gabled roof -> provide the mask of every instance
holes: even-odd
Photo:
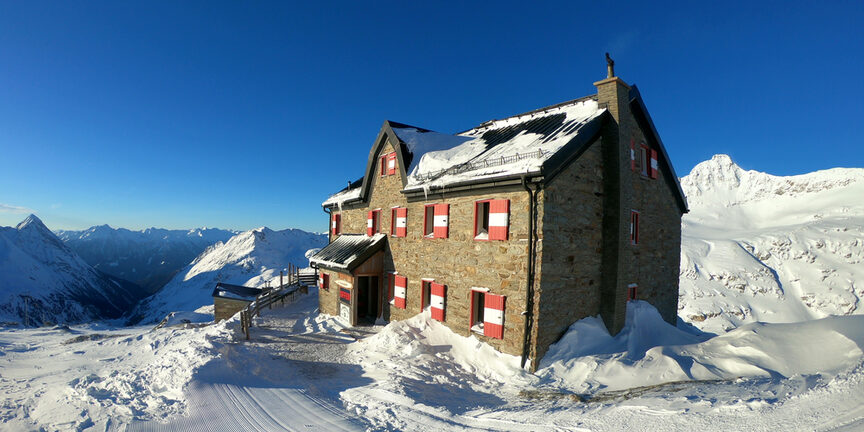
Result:
[[[662,155],[658,163],[666,165],[666,169],[661,169],[660,172],[664,174],[664,178],[670,185],[676,197],[676,200],[682,213],[689,212],[687,201],[678,177],[674,170],[667,152],[663,143],[646,107],[639,91],[635,84],[630,88],[630,108],[640,127],[645,133],[647,139],[653,142],[660,151]]]
[[[382,249],[386,240],[386,234],[379,233],[371,236],[356,234],[343,234],[339,236],[332,242],[310,258],[310,264],[334,269],[351,271],[364,262],[376,252]]]
[[[322,205],[326,207],[363,200],[368,196],[376,156],[389,138],[391,143],[398,144],[397,165],[406,192],[486,180],[493,181],[504,176],[539,175],[544,166],[559,151],[572,149],[568,145],[579,135],[584,142],[586,126],[596,124],[606,110],[597,106],[596,96],[592,95],[502,119],[485,122],[477,127],[455,135],[450,135],[391,121],[385,121],[371,151],[362,183],[357,186],[353,184],[328,198]],[[590,127],[593,136],[595,127]]]
[[[216,286],[212,294],[213,297],[229,298],[239,300],[254,301],[257,296],[262,292],[261,288],[250,287],[228,284],[219,282]]]

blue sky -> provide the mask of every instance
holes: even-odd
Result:
[[[605,77],[604,51],[612,52],[620,78],[638,85],[680,176],[715,153],[728,153],[740,166],[785,176],[834,167],[864,167],[862,104],[864,100],[864,7],[861,2],[649,2],[619,10],[623,2],[493,3],[458,5],[353,2],[322,5],[257,2],[30,2],[0,3],[0,225],[14,225],[33,210],[53,229],[78,229],[101,223],[136,229],[153,226],[171,228],[212,227],[247,229],[262,226],[326,231],[327,221],[319,203],[362,173],[373,140],[385,118],[452,134],[483,122],[594,93],[593,82]]]

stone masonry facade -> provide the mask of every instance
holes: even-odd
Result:
[[[600,315],[613,335],[623,327],[630,285],[638,285],[636,298],[653,304],[667,322],[676,323],[677,311],[682,209],[675,187],[667,176],[668,161],[660,161],[657,178],[642,175],[638,156],[635,170],[631,168],[630,143],[652,145],[630,109],[630,87],[616,77],[597,82],[599,104],[610,112],[600,134],[571,162],[536,189],[535,246],[532,314],[526,314],[529,270],[531,196],[523,185],[479,187],[460,192],[434,193],[410,200],[403,192],[403,175],[380,176],[380,156],[397,150],[396,138],[382,134],[383,145],[376,145],[370,155],[371,164],[366,173],[371,183],[366,202],[329,207],[332,214],[341,214],[341,233],[366,234],[368,210],[380,209],[379,232],[388,234],[382,273],[383,319],[404,320],[421,312],[421,282],[427,278],[446,286],[445,315],[444,324],[460,335],[474,335],[504,353],[522,356],[525,345],[526,316],[531,316],[528,350],[531,370],[572,323],[586,317]],[[506,296],[503,339],[490,338],[470,330],[471,289],[476,287],[489,289],[489,293]],[[509,199],[509,239],[485,241],[474,239],[475,201],[491,199]],[[449,238],[423,237],[425,204],[449,203]],[[330,275],[330,290],[320,290],[321,312],[338,316],[338,279],[351,281],[351,275],[324,268],[320,272]],[[401,310],[388,302],[391,296],[387,275],[391,272],[407,277],[406,308]],[[407,207],[407,237],[397,237],[390,235],[392,207]],[[632,245],[630,231],[631,211],[639,211],[639,242]]]

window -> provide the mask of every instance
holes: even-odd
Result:
[[[330,275],[324,273],[320,273],[319,278],[319,287],[325,290],[329,290],[330,280]]]
[[[424,279],[421,283],[422,296],[421,299],[421,311],[425,310],[430,306],[431,302],[431,289],[432,279]]]
[[[424,238],[448,238],[449,234],[449,204],[432,204],[424,206]]]
[[[380,209],[368,211],[367,218],[367,235],[371,236],[379,232],[380,224]]]
[[[484,200],[475,202],[475,223],[474,236],[475,240],[507,240],[509,229],[509,200]]]
[[[386,154],[379,157],[379,172],[380,176],[385,176],[392,175],[396,174],[396,163],[397,159],[395,151],[390,153]]]
[[[630,232],[630,236],[631,244],[636,245],[639,241],[639,212],[635,211],[636,210],[631,210]]]
[[[505,296],[497,295],[489,293],[487,288],[475,288],[471,290],[471,308],[470,312],[471,322],[471,331],[479,333],[491,338],[503,339],[505,300]]]
[[[639,154],[639,161],[640,171],[643,176],[650,176],[649,165],[649,161],[650,149],[646,146],[644,142],[640,145]]]
[[[471,330],[478,333],[483,333],[484,325],[485,297],[485,292],[478,290],[472,290],[471,295]]]
[[[632,301],[637,300],[637,293],[638,285],[636,284],[629,284],[628,287],[628,292],[627,301]]]
[[[433,237],[433,232],[434,223],[433,225],[434,213],[434,205],[425,205],[424,208],[424,229],[423,233],[424,237],[431,238]]]
[[[336,236],[341,234],[341,214],[334,214],[333,216],[332,214],[331,228],[331,232],[332,236]]]
[[[407,233],[407,208],[395,207],[391,209],[391,229],[390,234],[395,237],[406,237]]]

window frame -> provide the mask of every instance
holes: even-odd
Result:
[[[632,283],[628,285],[627,301],[634,301],[638,300],[638,284],[634,283]]]
[[[424,217],[423,230],[422,237],[428,239],[434,239],[434,220],[435,204],[424,204]]]
[[[489,232],[489,222],[492,199],[475,201],[474,212],[474,231],[473,236],[475,241],[490,241]],[[480,232],[480,224],[485,222],[485,232]],[[480,208],[485,208],[485,213],[480,214]],[[481,237],[484,233],[486,237]]]
[[[388,175],[387,172],[387,156],[386,154],[379,156],[379,167],[380,165],[379,174],[380,177],[384,177]]]
[[[373,222],[372,233],[373,235],[381,232],[380,230],[381,220],[381,208],[377,209],[371,210],[373,217]]]
[[[489,292],[489,288],[472,287],[470,291],[469,331],[473,333],[484,335],[484,323],[485,295]]]
[[[640,158],[640,164],[639,171],[641,176],[648,178],[651,174],[650,161],[651,151],[647,144],[643,140],[640,144],[640,148],[639,152]]]
[[[639,220],[640,216],[640,212],[636,210],[631,209],[630,228],[630,241],[631,245],[638,245],[640,236],[639,229],[640,222]]]

